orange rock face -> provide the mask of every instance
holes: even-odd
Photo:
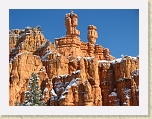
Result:
[[[38,73],[40,80],[39,84],[43,93],[43,98],[48,106],[139,106],[139,57],[125,56],[119,59],[115,59],[110,53],[109,49],[95,43],[98,37],[97,28],[93,25],[88,25],[88,35],[87,33],[88,42],[82,42],[79,36],[81,32],[75,28],[78,26],[78,16],[72,12],[65,15],[66,35],[60,38],[56,38],[54,43],[52,43],[48,40],[46,40],[40,29],[36,28],[27,27],[23,30],[16,29],[9,32],[9,41],[10,51],[9,58],[10,56],[9,71],[10,78],[9,81],[9,105],[12,106],[17,102],[24,102],[25,98],[25,94],[24,93],[27,89],[28,82],[32,72]]]

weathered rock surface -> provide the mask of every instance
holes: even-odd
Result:
[[[88,25],[88,32],[87,36],[88,40],[88,43],[82,42],[79,36],[81,32],[75,28],[78,26],[78,16],[72,12],[65,15],[66,35],[60,38],[56,38],[54,43],[51,43],[48,39],[47,41],[39,28],[35,28],[27,27],[23,30],[16,29],[9,32],[10,57],[9,70],[10,79],[9,80],[9,105],[12,106],[17,102],[24,102],[25,98],[25,94],[24,93],[27,89],[28,82],[32,72],[38,73],[40,80],[39,84],[43,93],[43,98],[46,102],[48,106],[139,106],[139,57],[124,56],[123,58],[116,59],[111,55],[109,49],[95,43],[98,37],[97,28],[93,25]]]

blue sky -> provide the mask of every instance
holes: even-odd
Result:
[[[98,37],[96,43],[101,45],[105,48],[109,48],[111,55],[112,55],[117,58],[121,57],[122,54],[131,56],[135,56],[139,55],[139,10],[137,9],[82,9],[84,10],[77,9],[73,9],[74,13],[78,14],[78,24],[77,29],[80,30],[80,35],[81,41],[87,42],[87,29],[88,25],[94,25],[97,27]],[[27,26],[35,27],[38,25],[40,25],[44,35],[46,39],[48,39],[52,42],[54,42],[54,38],[58,38],[64,36],[66,33],[65,25],[64,24],[65,14],[71,12],[71,9],[59,9],[61,10],[55,9],[30,9],[32,10],[26,9],[23,10],[19,9],[13,9],[9,10],[9,30],[18,28],[19,29],[23,29]]]

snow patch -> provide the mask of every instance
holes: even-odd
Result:
[[[132,57],[133,60],[136,60],[138,58],[136,57]]]
[[[125,79],[123,78],[119,78],[117,81],[117,82],[122,81]]]
[[[54,53],[52,51],[48,51],[49,52],[44,55],[45,56],[40,57],[42,58],[42,60],[46,59],[46,58],[48,55]]]
[[[73,74],[77,74],[81,72],[81,70],[77,70],[73,72]]]
[[[71,62],[75,61],[73,60],[69,61]]]
[[[123,56],[125,55],[121,55],[121,58],[118,58],[111,61],[112,64],[120,63],[121,62],[127,59],[125,57],[128,55]],[[138,56],[137,57],[127,56],[129,57],[133,60],[135,61],[136,60]]]
[[[102,63],[109,62],[111,61],[103,60],[98,60],[98,63]]]
[[[136,92],[139,92],[139,89],[136,89]]]
[[[65,95],[61,95],[59,99],[59,100],[65,98],[67,96]]]
[[[139,70],[137,69],[132,71],[132,76],[138,76],[139,74]]]
[[[27,29],[29,30],[32,29],[30,26],[28,26],[24,28]]]
[[[111,92],[110,96],[109,94],[110,98],[112,96],[117,96],[117,93],[115,92]]]
[[[78,63],[80,61],[81,57],[82,56],[78,56],[77,59]]]
[[[51,91],[51,92],[53,96],[57,96],[57,95],[54,90],[53,87]]]
[[[124,94],[125,94],[127,99],[130,99],[129,91],[130,93],[131,89],[125,88],[126,89],[122,89]]]
[[[70,75],[68,74],[64,75],[56,76],[57,79],[64,77],[68,77]]]
[[[119,59],[116,59],[110,62],[113,64],[120,63],[122,60],[122,58],[117,58]]]
[[[85,57],[83,58],[90,62],[94,57]]]
[[[73,78],[69,84],[62,93],[60,99],[59,100],[63,98],[65,98],[65,96],[68,91],[68,89],[72,87],[73,86],[77,86],[79,83],[80,78]]]
[[[57,55],[58,57],[62,55],[58,53]]]
[[[44,92],[47,92],[48,90],[47,86],[44,90]]]
[[[128,94],[131,90],[132,89],[123,89],[124,93]]]

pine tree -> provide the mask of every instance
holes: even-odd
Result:
[[[44,101],[42,99],[42,92],[39,85],[39,79],[38,74],[32,73],[31,76],[30,81],[29,79],[28,89],[25,93],[26,95],[25,102],[21,105],[24,106],[45,106],[46,105]]]
[[[38,25],[38,26],[35,27],[40,31],[42,31],[41,28],[42,27]]]

